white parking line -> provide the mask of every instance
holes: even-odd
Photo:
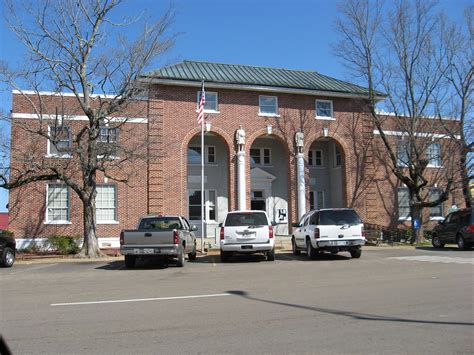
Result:
[[[456,257],[432,256],[424,255],[419,255],[421,256],[415,256],[393,257],[389,257],[388,259],[404,260],[415,261],[430,262],[441,263],[445,263],[468,264],[474,264],[474,259],[470,258]]]
[[[114,300],[96,301],[84,302],[64,303],[60,303],[52,304],[49,306],[64,306],[85,305],[98,304],[117,303],[138,302],[157,301],[170,300],[189,299],[204,298],[217,297],[230,296],[230,293],[224,293],[220,294],[196,295],[186,296],[166,297],[158,298],[154,298],[132,299]]]

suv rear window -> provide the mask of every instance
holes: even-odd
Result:
[[[181,229],[181,224],[178,218],[174,217],[159,217],[155,218],[150,218],[142,219],[139,226],[139,229],[149,230],[168,231],[175,229]]]
[[[348,225],[357,224],[361,224],[362,222],[360,218],[355,211],[351,210],[324,210],[319,212],[319,225],[343,225],[350,224]]]
[[[261,225],[268,225],[267,217],[266,217],[265,213],[248,213],[242,212],[244,213],[236,213],[228,214],[226,219],[225,226],[240,226]]]

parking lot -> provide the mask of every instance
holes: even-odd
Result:
[[[220,263],[218,255],[201,257],[182,268],[155,263],[145,263],[132,270],[125,269],[121,258],[97,262],[52,262],[16,263],[12,269],[0,269],[1,332],[14,354],[50,353],[73,354],[227,353],[360,353],[381,354],[420,353],[433,354],[472,353],[474,324],[473,295],[473,252],[447,248],[443,250],[415,249],[370,248],[364,251],[361,259],[351,259],[349,254],[327,255],[309,262],[304,254],[296,257],[287,252],[277,254],[275,262],[268,262],[258,256],[235,258],[228,263]]]

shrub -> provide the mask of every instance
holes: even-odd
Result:
[[[78,241],[78,237],[60,236],[51,236],[47,238],[46,245],[48,249],[52,250],[62,255],[75,254],[79,251]]]
[[[0,235],[6,236],[13,237],[13,232],[9,230],[0,230]]]

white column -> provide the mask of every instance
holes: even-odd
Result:
[[[305,185],[304,162],[304,153],[297,153],[297,191],[298,213],[298,220],[305,214],[306,210],[306,200]]]
[[[239,151],[237,154],[237,182],[238,210],[246,210],[246,185],[245,162],[245,151]]]

